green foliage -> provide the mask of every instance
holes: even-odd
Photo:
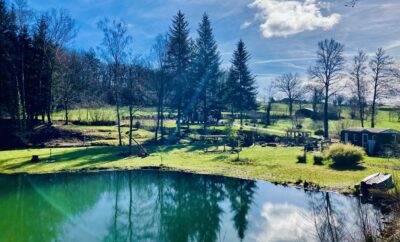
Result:
[[[361,148],[350,144],[346,144],[338,143],[330,146],[329,150],[327,152],[326,156],[328,159],[332,159],[332,160],[335,164],[342,165],[354,165],[363,160],[365,155],[365,151]]]
[[[306,163],[307,157],[303,155],[298,155],[297,158],[297,163]]]
[[[230,107],[230,108],[241,113],[248,110],[256,110],[257,108],[256,97],[257,93],[257,89],[255,85],[255,80],[249,69],[248,64],[250,57],[244,43],[241,39],[238,43],[237,48],[234,52],[232,60],[232,65],[230,69],[227,81],[226,90],[226,101]],[[243,119],[242,115],[240,118]]]
[[[230,126],[226,126],[224,132],[225,132],[227,145],[233,149],[234,148],[238,146],[237,141],[237,131],[232,128],[234,127]]]
[[[314,165],[322,165],[323,163],[324,157],[321,155],[314,155],[313,159],[314,163]]]

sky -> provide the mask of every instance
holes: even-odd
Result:
[[[261,93],[276,76],[289,72],[298,72],[303,78],[307,78],[307,68],[315,61],[317,42],[329,38],[333,38],[345,45],[345,57],[350,60],[359,49],[363,49],[372,55],[379,47],[383,47],[389,54],[396,58],[400,58],[400,0],[362,0],[354,7],[345,6],[348,0],[63,0],[28,0],[28,5],[35,10],[44,11],[53,8],[66,8],[75,19],[80,32],[70,45],[78,49],[84,49],[95,48],[100,45],[102,38],[102,33],[97,27],[98,22],[106,17],[110,19],[123,19],[128,24],[129,32],[133,39],[131,48],[134,54],[138,55],[147,56],[158,34],[167,32],[174,14],[179,10],[183,11],[186,15],[193,39],[197,37],[196,30],[204,12],[208,14],[211,20],[221,56],[223,61],[223,67],[228,69],[232,54],[240,38],[244,41],[251,55],[250,66],[252,72],[255,76]]]

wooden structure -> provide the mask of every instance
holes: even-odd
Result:
[[[288,142],[293,142],[298,145],[299,144],[303,144],[307,142],[307,141],[311,136],[311,131],[307,131],[300,129],[288,129],[286,132],[286,136],[288,140]]]
[[[383,150],[387,146],[400,143],[400,131],[395,130],[391,129],[373,128],[350,128],[342,131],[341,134],[341,141],[344,143],[349,143],[358,146],[362,147],[366,152],[370,154],[374,154]]]
[[[393,187],[394,185],[392,180],[392,176],[389,174],[379,173],[375,173],[371,175],[362,180],[360,186],[361,184],[361,189],[367,189],[371,188],[380,189],[389,189]]]

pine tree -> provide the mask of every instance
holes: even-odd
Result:
[[[45,116],[47,109],[51,87],[51,73],[49,63],[49,53],[46,52],[47,48],[46,37],[47,26],[45,18],[41,17],[37,24],[37,26],[33,38],[33,54],[31,62],[31,74],[28,86],[29,94],[27,94],[31,103],[31,109],[32,113],[29,115],[32,120],[38,120],[39,114],[42,118],[42,122],[45,122]]]
[[[182,116],[182,112],[184,108],[184,98],[186,95],[189,84],[188,81],[188,74],[190,63],[190,57],[189,34],[188,23],[185,18],[184,14],[180,11],[173,17],[172,26],[169,31],[168,38],[169,39],[167,55],[167,64],[168,72],[172,79],[171,98],[171,103],[172,107],[176,108],[178,112],[177,117],[177,133],[179,137],[180,135],[181,122]]]
[[[22,119],[25,121],[27,120],[26,113],[27,115],[26,96],[26,89],[28,69],[29,61],[28,63],[29,55],[31,48],[32,42],[28,32],[28,28],[25,24],[19,32],[18,37],[18,61],[17,65],[18,85],[20,101],[22,115]]]
[[[15,120],[19,119],[18,90],[18,83],[16,78],[17,48],[17,29],[14,9],[8,11],[4,0],[0,0],[0,91],[1,89],[0,98],[0,117],[4,118],[5,117]]]
[[[203,127],[205,135],[206,133],[209,113],[211,106],[214,102],[212,99],[217,97],[212,95],[217,88],[217,83],[220,73],[219,67],[220,63],[220,57],[217,48],[217,44],[214,37],[213,32],[210,21],[208,15],[204,13],[201,24],[200,22],[197,32],[199,36],[196,41],[196,45],[195,74],[197,81],[198,92],[200,96],[201,102],[201,110],[202,110],[204,126]]]
[[[245,47],[244,43],[241,39],[238,43],[237,48],[234,52],[231,66],[227,82],[226,91],[226,101],[229,105],[233,113],[234,111],[239,112],[240,118],[240,122],[241,128],[243,125],[243,112],[247,110],[253,110],[257,108],[256,97],[257,93],[256,89],[254,76],[250,72],[248,67],[248,63],[250,56]]]

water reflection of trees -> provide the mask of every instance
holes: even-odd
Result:
[[[110,241],[220,241],[224,239],[220,232],[221,222],[226,202],[230,208],[232,222],[240,239],[245,238],[248,222],[247,217],[254,198],[256,187],[256,182],[228,178],[176,173],[141,171],[135,172],[117,172],[94,174],[67,174],[32,176],[16,176],[11,179],[0,180],[0,187],[2,191],[0,195],[0,229],[9,228],[0,233],[0,241],[58,241],[66,238],[77,239],[86,233],[92,235],[87,237],[95,240]],[[101,238],[97,237],[100,229],[95,227],[95,222],[86,212],[92,210],[100,219],[107,218],[106,234]],[[81,224],[88,215],[90,224]]]
[[[244,240],[246,230],[248,225],[247,215],[251,206],[255,191],[256,187],[256,183],[254,181],[246,180],[233,179],[229,179],[226,183],[226,188],[231,205],[231,210],[233,214],[233,218],[232,218],[240,240]]]
[[[173,173],[145,172],[141,173],[131,173],[127,176],[116,176],[113,181],[114,205],[114,214],[113,221],[110,226],[106,241],[220,241],[221,218],[224,212],[221,206],[221,202],[228,198],[231,203],[231,208],[233,215],[233,222],[240,238],[244,238],[247,225],[247,217],[256,187],[255,182],[217,177],[202,176],[189,174]]]
[[[357,199],[357,201],[352,203],[350,207],[344,207],[345,202],[340,199],[335,199],[335,196],[329,193],[323,192],[318,193],[308,192],[310,207],[312,212],[311,216],[314,223],[315,231],[315,236],[317,240],[322,242],[361,241],[377,241],[380,229],[379,214],[377,210],[372,209],[370,205],[366,204],[362,204],[360,199],[356,198],[350,198],[353,199]]]

